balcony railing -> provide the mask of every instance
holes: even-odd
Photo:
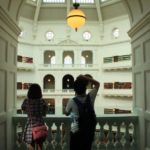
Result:
[[[104,89],[102,92],[102,93],[104,96],[113,97],[131,97],[132,99],[132,89]]]
[[[97,70],[99,69],[99,65],[97,64],[39,64],[38,69],[40,70],[44,70],[55,69],[53,70],[58,69],[62,69],[62,68],[67,70],[70,69],[68,70],[73,69],[73,70],[77,69],[77,70],[82,68],[82,69],[86,70],[86,69],[90,70],[88,69]]]
[[[56,95],[67,95],[65,94],[69,95],[67,94],[71,95],[74,95],[74,90],[72,89],[64,89],[60,90],[50,89],[43,89],[43,96],[52,95],[56,94],[54,95],[58,94]],[[22,90],[17,90],[17,97],[26,97],[27,93],[28,90],[26,89],[20,89]]]
[[[124,114],[120,115],[105,115],[98,117],[97,118],[97,124],[95,132],[95,138],[92,145],[92,150],[129,150],[127,149],[133,150],[137,150],[139,149],[138,140],[139,135],[138,116],[131,114]],[[43,150],[69,150],[69,144],[70,132],[71,120],[69,117],[61,116],[62,117],[54,116],[48,116],[44,118],[49,128],[49,132],[47,140],[45,141]],[[14,137],[14,149],[21,150],[27,150],[26,144],[21,140],[22,132],[25,126],[26,121],[27,117],[24,115],[15,115],[13,118],[13,131],[15,132]]]
[[[26,70],[31,71],[35,69],[35,65],[32,63],[27,63],[21,62],[17,62],[17,69],[20,70]]]
[[[67,95],[65,94],[69,95],[68,94],[70,95],[74,95],[74,89],[64,89],[60,90],[52,89],[44,89],[42,90],[43,92],[44,97],[46,95],[55,95],[53,94],[57,95],[55,94],[60,95]],[[26,97],[28,90],[29,89],[21,89],[17,90],[17,97]],[[87,93],[88,92],[92,89],[87,89]]]

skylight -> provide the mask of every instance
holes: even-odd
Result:
[[[105,2],[109,0],[101,0],[101,2]]]
[[[65,0],[43,0],[44,3],[65,3]]]
[[[35,3],[37,0],[30,0],[30,1]],[[29,0],[28,0],[29,1]]]
[[[91,4],[95,3],[94,2],[94,0],[72,0],[73,3],[77,2],[78,3]]]

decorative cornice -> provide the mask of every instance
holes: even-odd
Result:
[[[150,22],[150,11],[149,11],[143,16],[142,17],[128,32],[128,34],[131,38],[136,34],[142,29],[144,28],[144,26],[148,25]]]
[[[99,47],[103,46],[114,45],[126,43],[130,43],[132,41],[129,39],[126,40],[114,42],[105,43],[97,44],[80,44],[75,42],[73,45],[73,43],[71,44],[65,44],[65,42],[62,42],[62,45],[61,42],[60,42],[56,44],[46,44],[48,43],[43,44],[31,43],[32,42],[19,41],[19,44],[33,46],[44,47],[48,46],[48,47],[52,46],[50,47],[54,47],[67,46],[65,47],[69,46],[73,46],[84,47]],[[66,41],[65,39],[64,41]]]
[[[6,33],[7,31],[9,35],[10,33],[9,32],[10,31],[13,33],[10,35],[14,34],[14,36],[18,36],[19,35],[21,31],[14,20],[10,17],[6,11],[0,6],[0,20],[2,21],[5,26],[1,25],[2,28],[5,29]],[[9,31],[8,30],[9,28]]]

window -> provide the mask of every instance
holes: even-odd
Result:
[[[86,61],[85,57],[81,56],[81,63],[82,65],[86,63]]]
[[[51,41],[54,37],[54,33],[50,31],[48,31],[45,36],[47,37],[45,38],[49,41]]]
[[[83,39],[87,41],[91,39],[91,33],[87,31],[83,33]]]
[[[19,35],[19,37],[23,37],[24,36],[24,32],[22,30]]]
[[[43,3],[65,3],[65,0],[43,0]]]
[[[118,28],[114,28],[112,31],[112,34],[113,38],[118,38],[120,34],[120,32]]]
[[[72,64],[72,59],[69,55],[65,57],[64,60],[64,64]]]
[[[56,64],[56,60],[55,56],[52,56],[51,59],[51,64]]]
[[[83,56],[85,60],[85,64],[93,64],[93,55],[92,51],[88,50],[86,50],[82,52],[82,58]]]
[[[109,0],[101,0],[101,2],[105,2]]]
[[[55,79],[53,75],[47,74],[49,75],[45,75],[45,77],[43,79],[43,88],[46,89],[50,89],[48,90],[53,89],[55,89]]]
[[[55,56],[55,52],[50,50],[46,50],[45,52],[44,50],[44,64],[55,64],[56,63]]]
[[[73,3],[77,2],[78,3],[93,4],[94,2],[94,0],[73,0]]]

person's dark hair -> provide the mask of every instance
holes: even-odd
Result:
[[[74,91],[79,95],[85,94],[87,85],[88,85],[88,81],[84,79],[77,78],[74,83]]]
[[[31,86],[30,86],[28,91],[27,96],[29,99],[38,99],[42,98],[42,93],[40,85],[36,84],[31,84]]]

